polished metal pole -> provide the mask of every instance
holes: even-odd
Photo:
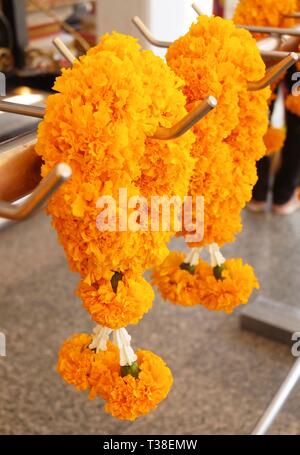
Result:
[[[0,100],[0,111],[5,112],[17,114],[27,116],[39,118],[43,118],[45,114],[45,108],[36,106],[19,104],[5,101],[4,100]]]
[[[288,398],[291,392],[300,378],[300,356],[295,362],[293,366],[274,397],[261,418],[256,425],[251,434],[254,435],[264,435],[268,430],[277,416],[281,409],[284,404]]]

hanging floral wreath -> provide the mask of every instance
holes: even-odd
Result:
[[[137,351],[136,355],[130,347],[130,338],[124,327],[138,322],[151,307],[154,297],[153,289],[142,277],[143,271],[163,261],[168,253],[166,244],[174,232],[173,225],[168,231],[154,232],[151,228],[134,232],[127,229],[99,229],[99,214],[102,207],[99,203],[101,196],[118,199],[120,189],[126,189],[127,197],[144,197],[148,203],[152,195],[186,196],[194,165],[191,149],[195,139],[191,131],[169,142],[151,138],[159,127],[171,127],[186,115],[185,98],[180,89],[183,83],[161,59],[148,51],[142,51],[134,38],[114,33],[102,38],[99,44],[78,60],[57,79],[54,88],[58,92],[48,97],[45,118],[39,127],[36,151],[43,159],[42,175],[46,176],[56,163],[63,161],[72,167],[72,177],[51,199],[48,209],[72,270],[80,273],[81,279],[77,290],[87,311],[98,324],[94,337],[80,334],[65,342],[59,354],[58,370],[67,382],[82,390],[89,389],[91,396],[99,395],[107,401],[106,410],[118,418],[131,420],[150,411],[167,395],[172,383],[171,373],[160,358],[147,351]],[[107,216],[117,227],[124,217],[129,218],[134,210],[120,206],[111,218],[109,210]],[[107,338],[113,330],[114,344],[107,344]],[[141,208],[148,214],[148,207]]]
[[[238,305],[247,303],[252,293],[253,289],[258,289],[259,285],[251,266],[243,263],[241,259],[233,259],[225,260],[218,249],[217,245],[210,245],[211,257],[211,265],[199,258],[198,252],[194,252],[193,258],[190,254],[186,258],[183,253],[176,252],[172,252],[164,262],[154,270],[152,276],[153,282],[158,288],[164,299],[168,300],[172,303],[185,306],[204,305],[208,310],[221,311],[231,313]]]
[[[245,30],[237,28],[232,22],[216,17],[199,16],[197,23],[192,25],[188,33],[173,43],[168,50],[166,58],[169,65],[186,82],[183,91],[187,98],[187,109],[191,109],[195,104],[203,99],[208,92],[218,98],[218,106],[198,125],[193,128],[197,139],[192,150],[196,163],[189,190],[191,195],[203,194],[205,215],[204,238],[197,245],[207,245],[215,242],[220,245],[234,240],[236,235],[241,229],[240,212],[250,198],[253,186],[256,181],[256,160],[262,157],[266,152],[263,138],[267,129],[267,124],[269,89],[253,92],[248,91],[248,82],[260,80],[265,75],[265,66],[255,42],[250,33]]]

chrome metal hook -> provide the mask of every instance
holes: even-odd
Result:
[[[135,25],[148,42],[157,47],[163,48],[167,48],[173,43],[171,42],[163,41],[156,39],[150,31],[143,22],[138,16],[134,16],[132,19],[133,24]]]
[[[285,14],[284,17],[287,18],[296,18],[294,19],[300,18],[300,12],[296,12],[289,14]]]
[[[71,64],[73,64],[76,59],[76,58],[73,54],[69,49],[59,37],[56,38],[52,40],[53,44],[63,57]]]
[[[213,109],[217,106],[217,100],[213,96],[209,96],[198,106],[194,110],[189,113],[181,120],[171,128],[167,128],[159,127],[155,134],[151,137],[156,139],[167,140],[176,138],[182,135],[196,124],[200,120],[205,116]]]
[[[26,218],[35,210],[42,206],[55,191],[72,175],[72,172],[70,166],[64,163],[58,163],[51,171],[39,184],[23,203],[19,205],[10,203],[5,201],[0,201],[0,217],[12,220],[21,220]]]
[[[20,104],[4,101],[5,100],[0,100],[0,111],[22,115],[39,118],[43,118],[45,114],[45,108],[43,107],[33,106]]]
[[[194,2],[195,3],[191,3],[193,4],[191,5],[195,12],[200,16],[204,14],[201,10],[199,6]]]
[[[284,28],[270,27],[266,26],[262,26],[246,25],[238,24],[236,25],[238,28],[242,28],[248,30],[249,32],[256,33],[273,34],[278,35],[282,35],[295,36],[300,37],[300,27]]]
[[[290,55],[290,53],[286,51],[272,51],[262,50],[260,51],[262,58],[271,59],[276,59],[280,60]],[[300,57],[300,53],[295,53],[297,56],[299,60]]]
[[[260,90],[268,86],[273,82],[283,73],[298,61],[298,55],[292,52],[286,57],[277,64],[272,67],[267,71],[265,75],[260,81],[256,81],[248,82],[248,91],[255,91]]]

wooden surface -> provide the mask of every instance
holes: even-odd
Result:
[[[34,150],[35,138],[35,134],[29,134],[15,140],[7,142],[0,147],[0,200],[11,201],[17,200],[31,192],[37,185],[41,179],[40,175],[41,163],[41,159],[36,154]]]

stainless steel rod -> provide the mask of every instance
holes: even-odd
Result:
[[[191,5],[194,10],[199,16],[203,15],[203,13],[200,8],[197,4],[198,3],[193,2],[195,3],[191,3],[193,4]]]
[[[289,52],[281,51],[260,51],[262,57],[265,58],[276,59],[280,60],[284,58],[289,56],[290,53]],[[295,53],[298,57],[299,59],[300,57],[300,53]]]
[[[65,59],[71,64],[73,64],[76,58],[73,54],[60,38],[56,37],[58,38],[53,39],[53,43],[56,48]]]
[[[13,103],[1,100],[0,101],[0,111],[17,114],[27,116],[39,118],[43,118],[45,114],[45,108],[42,107],[26,105]]]
[[[160,127],[152,137],[156,139],[167,140],[176,138],[180,136],[190,129],[213,109],[217,106],[217,100],[212,96],[210,96],[203,101],[203,102],[176,124],[170,128],[166,128]]]
[[[42,206],[45,202],[72,174],[70,166],[64,163],[60,163],[54,167],[50,173],[45,177],[23,203],[19,205],[3,201],[0,201],[0,217],[12,220],[21,220],[26,218],[35,210]]]
[[[171,42],[163,41],[156,39],[150,31],[138,16],[133,16],[132,21],[134,24],[139,30],[146,40],[152,44],[157,47],[163,48],[167,48],[173,43]]]
[[[291,392],[300,378],[300,356],[295,362],[293,366],[274,397],[261,418],[259,420],[252,432],[252,435],[265,435],[275,419],[288,398]]]
[[[289,53],[288,56],[275,65],[268,69],[264,77],[259,81],[248,82],[248,90],[253,91],[260,90],[268,86],[273,82],[283,73],[298,61],[298,57],[296,53]]]
[[[294,12],[296,13],[286,14],[283,16],[286,18],[300,18],[300,12]]]
[[[270,27],[262,26],[244,25],[240,24],[236,27],[245,29],[253,33],[259,33],[274,34],[281,35],[296,36],[300,36],[300,27],[298,26],[290,28],[282,28]]]

